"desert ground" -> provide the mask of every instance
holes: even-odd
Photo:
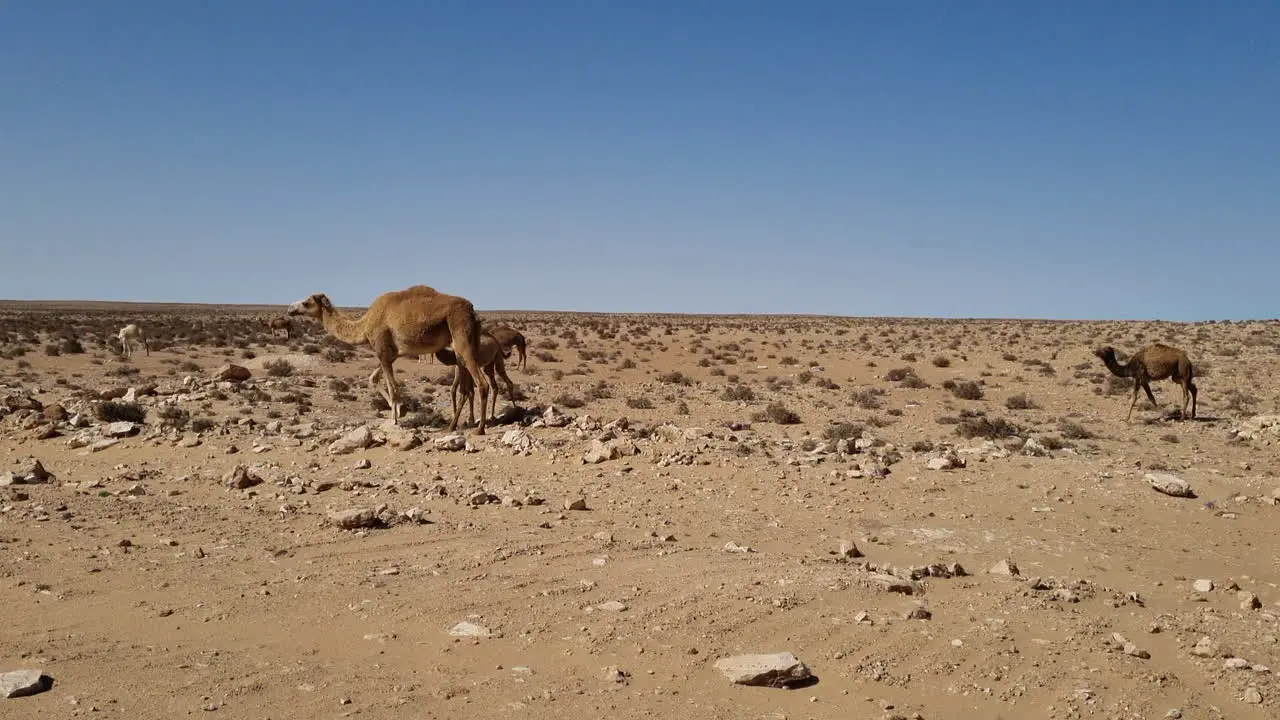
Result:
[[[399,428],[367,380],[376,364],[369,350],[330,340],[318,322],[302,318],[292,339],[266,325],[284,308],[8,302],[0,306],[0,673],[34,669],[45,676],[40,693],[0,700],[0,718],[511,718],[938,719],[947,718],[1280,718],[1280,543],[1278,325],[1271,323],[1059,322],[483,312],[483,318],[519,329],[529,342],[526,370],[504,361],[517,389],[485,436],[445,432],[452,367],[403,357],[395,365],[409,412]],[[1178,419],[1181,389],[1169,380],[1153,383],[1159,408],[1142,399],[1126,423],[1133,381],[1112,376],[1092,350],[1107,344],[1128,355],[1155,341],[1185,349],[1196,367],[1198,418]],[[717,662],[737,655],[793,653],[811,676],[784,688],[734,683]],[[122,357],[117,330],[137,322],[150,344]],[[1167,494],[1171,474],[1191,489]]]

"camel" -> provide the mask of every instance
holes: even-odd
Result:
[[[292,335],[294,331],[294,324],[292,318],[285,316],[283,317],[275,317],[268,320],[267,323],[273,334],[280,330],[284,330],[286,340],[292,339]]]
[[[140,343],[144,348],[148,357],[149,355],[149,345],[143,332],[136,324],[129,323],[118,331],[117,337],[121,344],[122,348],[122,354],[126,359],[131,357],[132,347]]]
[[[432,354],[451,345],[479,389],[482,407],[487,400],[490,386],[478,362],[480,339],[480,321],[472,303],[465,298],[441,293],[426,285],[416,285],[402,290],[387,292],[377,297],[361,317],[353,320],[337,312],[327,295],[319,292],[290,305],[287,314],[291,316],[306,315],[319,319],[328,333],[338,339],[353,345],[369,344],[380,364],[370,377],[371,385],[380,377],[385,387],[379,387],[379,392],[391,408],[393,424],[399,424],[401,413],[392,364],[401,355]],[[456,429],[461,411],[457,407],[448,428],[450,432]],[[485,435],[486,423],[483,416],[473,434]]]
[[[513,346],[518,352],[518,358],[517,367],[524,369],[526,364],[526,341],[524,337],[519,331],[504,325],[485,326],[487,331],[500,342],[504,357],[509,357]]]
[[[1180,417],[1187,420],[1188,401],[1191,409],[1190,416],[1193,420],[1196,415],[1196,404],[1197,388],[1193,381],[1193,366],[1186,353],[1180,349],[1156,342],[1135,353],[1126,364],[1122,365],[1117,362],[1114,348],[1107,346],[1096,349],[1093,353],[1102,360],[1110,372],[1118,377],[1133,378],[1134,382],[1132,401],[1126,419],[1128,423],[1139,396],[1139,389],[1144,390],[1153,407],[1159,407],[1148,383],[1168,378],[1179,384],[1183,389]]]
[[[501,342],[491,333],[482,331],[480,344],[479,361],[494,389],[491,416],[488,409],[482,402],[481,413],[486,417],[496,417],[496,409],[498,390],[496,374],[506,383],[508,399],[515,401],[514,384],[505,371],[504,355]],[[474,406],[475,387],[470,378],[458,364],[456,354],[448,349],[441,349],[433,355],[441,364],[454,366],[454,377],[451,389],[452,402],[455,414],[459,414],[463,401],[469,405],[469,423],[475,423]]]

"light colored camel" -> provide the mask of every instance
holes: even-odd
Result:
[[[117,337],[121,344],[122,348],[122,354],[126,359],[131,357],[133,347],[139,344],[143,346],[149,357],[149,345],[143,331],[135,324],[131,324],[126,325],[118,331]]]
[[[1159,408],[1148,382],[1169,378],[1180,384],[1183,390],[1180,417],[1185,420],[1187,416],[1188,401],[1191,409],[1190,418],[1195,419],[1197,388],[1193,381],[1193,365],[1184,351],[1171,346],[1155,343],[1140,350],[1131,357],[1128,362],[1122,365],[1117,361],[1115,349],[1109,346],[1096,349],[1093,353],[1101,359],[1113,375],[1134,380],[1132,401],[1125,422],[1130,420],[1133,409],[1137,402],[1140,390],[1144,390],[1153,407]]]
[[[483,406],[488,397],[490,386],[478,362],[480,338],[480,321],[472,303],[465,298],[441,293],[428,286],[416,285],[403,290],[389,292],[377,297],[360,318],[350,319],[337,312],[326,294],[318,293],[291,305],[288,310],[289,316],[306,315],[320,320],[330,335],[349,344],[370,346],[379,362],[379,367],[370,377],[370,384],[381,378],[385,387],[380,387],[379,392],[391,407],[393,423],[399,424],[401,413],[392,364],[401,355],[431,354],[452,345],[479,390]],[[483,418],[473,433],[485,435],[486,423]],[[459,412],[455,412],[448,430],[455,431],[459,418]]]
[[[509,357],[513,346],[518,352],[517,368],[524,369],[526,364],[526,341],[524,337],[519,331],[504,325],[486,325],[485,330],[500,342],[504,357]]]
[[[277,331],[284,330],[286,340],[291,339],[295,328],[292,317],[285,316],[272,318],[268,320],[268,325],[274,335]]]

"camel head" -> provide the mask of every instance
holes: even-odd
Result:
[[[291,316],[308,315],[318,319],[321,318],[324,312],[333,312],[333,307],[328,297],[323,293],[316,293],[303,300],[294,303],[289,306],[286,315]]]
[[[1094,350],[1093,353],[1098,358],[1105,360],[1109,358],[1115,359],[1115,351],[1113,347],[1109,346],[1104,346]]]

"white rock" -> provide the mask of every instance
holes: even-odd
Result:
[[[1212,580],[1208,579],[1198,579],[1193,582],[1193,588],[1196,592],[1203,593],[1211,592],[1215,586]]]
[[[50,678],[37,669],[25,669],[0,674],[0,697],[11,699],[37,694],[48,690],[52,683]]]
[[[466,621],[461,621],[453,626],[449,631],[449,635],[457,637],[490,637],[492,634],[488,628]]]
[[[328,453],[336,455],[347,454],[368,448],[373,442],[372,432],[368,426],[363,426],[348,433],[344,436],[332,442],[328,448]]]
[[[812,677],[810,670],[790,652],[784,653],[744,655],[723,658],[715,662],[715,667],[733,683],[742,685],[772,687],[785,687],[808,680]]]
[[[1181,478],[1170,473],[1156,472],[1158,473],[1148,473],[1144,476],[1154,490],[1170,496],[1190,498],[1195,496],[1189,483]]]

